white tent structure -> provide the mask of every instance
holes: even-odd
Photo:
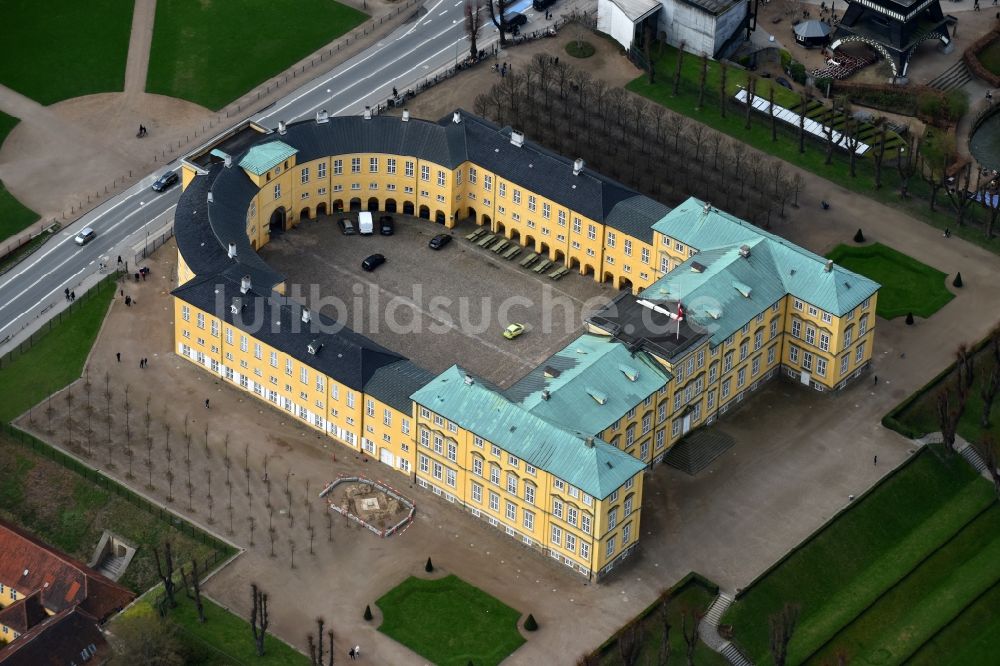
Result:
[[[703,53],[715,58],[727,57],[739,46],[741,32],[746,29],[750,6],[746,0],[598,0],[598,30],[609,34],[627,50],[632,49],[641,39],[640,29],[643,22],[655,22],[655,31],[657,38],[664,34],[668,43],[677,48],[682,42],[686,51],[697,54]]]

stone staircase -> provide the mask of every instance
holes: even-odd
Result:
[[[729,663],[735,666],[752,666],[752,662],[744,656],[734,644],[722,638],[718,633],[719,621],[734,600],[733,596],[725,592],[720,592],[702,619],[698,628],[699,636],[703,642],[715,651],[723,655]]]
[[[947,69],[928,83],[928,86],[944,92],[960,88],[970,81],[973,78],[964,61],[959,59],[956,63]]]
[[[958,452],[977,472],[989,479],[989,473],[987,469],[987,465],[978,452],[972,445],[967,445]]]
[[[111,580],[117,581],[123,573],[127,559],[126,557],[116,557],[109,553],[101,560],[96,568],[97,571]]]
[[[712,462],[735,444],[735,439],[713,428],[701,428],[691,433],[672,447],[664,456],[663,461],[667,464],[693,476],[709,466]]]

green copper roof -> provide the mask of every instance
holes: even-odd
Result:
[[[281,141],[273,141],[252,147],[240,162],[239,166],[249,172],[259,176],[264,174],[285,160],[295,155],[299,151]]]
[[[625,345],[608,336],[584,334],[535,368],[504,393],[508,398],[547,420],[593,435],[600,433],[626,414],[630,409],[661,388],[671,379],[670,373],[645,352],[630,353]]]
[[[731,301],[731,291],[751,290],[748,301],[761,305],[754,314],[787,293],[836,316],[845,315],[878,291],[879,283],[835,265],[826,271],[826,259],[693,198],[689,198],[654,224],[654,229],[698,250],[697,255],[645,290],[642,294],[648,298],[680,298],[687,306],[690,297],[683,294],[699,291],[698,296],[721,297],[725,301]],[[693,261],[705,266],[714,261],[716,269],[698,273],[692,270]],[[741,257],[738,251],[741,244],[751,247],[750,258]],[[748,258],[749,269],[739,262]],[[740,288],[734,288],[734,282],[740,283]],[[723,306],[723,317],[728,317]]]
[[[453,366],[410,396],[414,401],[482,437],[532,465],[553,474],[598,499],[603,499],[645,468],[644,463],[596,437],[588,447],[585,434],[558,426],[532,413],[485,385],[478,378],[473,378],[457,366]]]

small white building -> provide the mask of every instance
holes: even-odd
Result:
[[[716,59],[730,56],[742,42],[749,18],[749,0],[598,0],[598,29],[610,35],[628,50],[638,46],[642,38],[642,24],[647,21],[655,22],[655,32],[658,37],[665,36],[666,42],[678,48],[683,42],[685,51],[700,55],[704,53]]]

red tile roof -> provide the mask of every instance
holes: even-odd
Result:
[[[47,618],[0,650],[0,663],[4,666],[64,666],[68,664],[101,663],[110,655],[110,648],[98,627],[96,618],[77,607],[73,607]]]
[[[115,611],[127,605],[135,596],[132,592],[85,565],[53,549],[36,538],[11,524],[0,520],[0,582],[26,595],[40,590],[42,605],[50,611],[57,613],[78,604],[86,611],[102,622]]]
[[[0,610],[0,625],[4,625],[21,635],[41,621],[49,616],[42,604],[40,591],[36,592],[22,598]]]

